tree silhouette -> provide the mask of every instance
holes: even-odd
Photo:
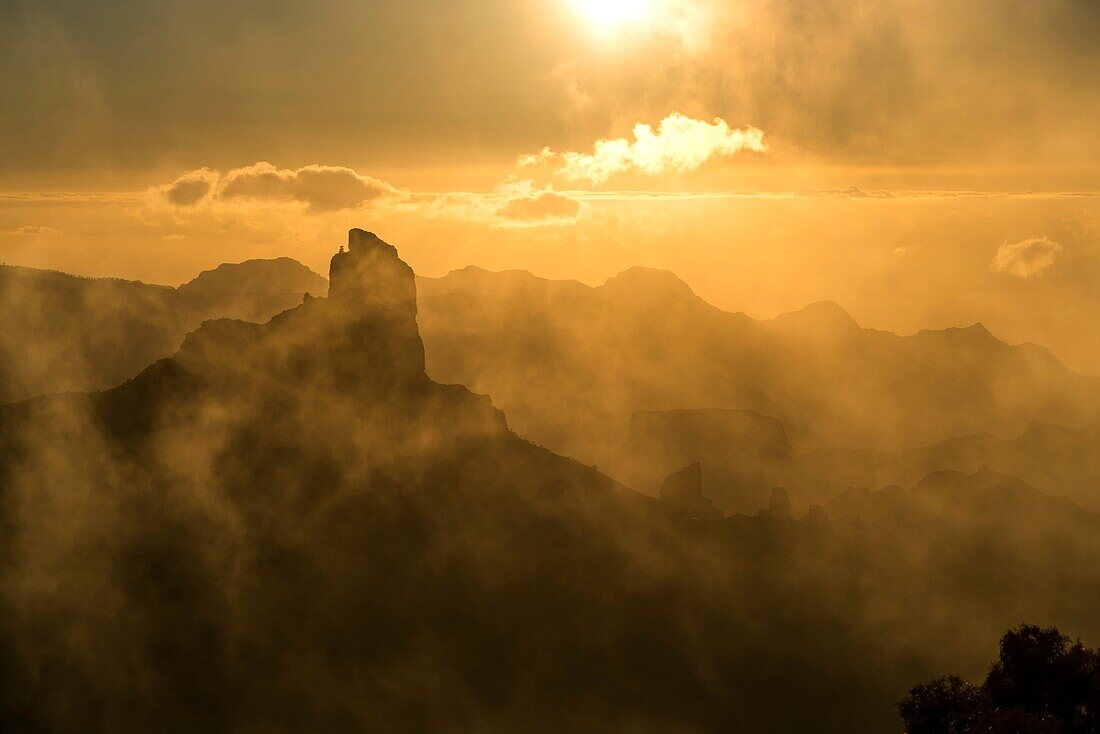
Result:
[[[898,705],[907,734],[970,734],[978,732],[994,734],[1095,734],[1100,732],[1100,651],[1086,649],[1079,640],[1074,642],[1054,628],[1043,629],[1033,625],[1024,625],[1006,633],[1001,641],[999,658],[993,663],[983,685],[977,687],[956,676],[945,676],[913,688]]]

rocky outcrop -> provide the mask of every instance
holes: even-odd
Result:
[[[708,467],[703,488],[720,509],[728,513],[754,514],[766,505],[770,487],[782,481],[781,472],[794,451],[783,422],[750,410],[695,410],[639,411],[631,419],[628,437],[622,448],[599,463],[610,475],[639,490],[654,494],[665,477],[678,468],[698,462]]]
[[[399,257],[396,249],[370,232],[352,228],[349,232],[348,248],[333,256],[330,266],[329,318],[345,324],[345,339],[338,340],[338,354],[333,355],[351,370],[361,369],[391,374],[397,382],[426,380],[424,348],[417,324],[417,297],[414,271]]]
[[[670,475],[661,486],[658,498],[667,505],[696,519],[707,519],[718,518],[723,515],[702,492],[702,471],[700,463],[694,463]]]
[[[222,381],[231,379],[250,384],[264,376],[293,384],[308,383],[325,390],[332,389],[348,394],[429,389],[424,364],[424,349],[416,321],[416,285],[412,269],[398,257],[397,250],[371,233],[356,229],[350,231],[348,248],[333,256],[330,267],[330,289],[328,299],[313,298],[261,325],[223,319],[207,323],[186,338],[178,358],[188,369],[210,375]]]
[[[777,519],[787,520],[792,519],[791,502],[789,495],[786,489],[782,487],[775,487],[772,492],[767,512],[767,516]]]

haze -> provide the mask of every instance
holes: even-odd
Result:
[[[14,1],[0,9],[0,93],[9,101],[0,117],[0,258],[9,263],[176,285],[221,262],[287,254],[322,272],[331,240],[352,225],[385,230],[419,274],[436,275],[473,263],[495,270],[516,268],[595,284],[634,264],[671,269],[719,307],[765,317],[823,298],[840,303],[865,325],[904,332],[981,322],[1008,341],[1044,344],[1076,370],[1100,375],[1098,276],[1097,134],[1100,12],[1090,1],[944,3],[657,0],[636,3],[323,0],[317,3],[153,3],[118,0],[108,3]],[[632,161],[600,180],[562,176],[560,160],[521,167],[516,160],[545,150],[591,154],[598,139],[632,139],[636,124],[657,125],[672,114],[762,131],[767,150],[722,148],[704,137],[670,136],[667,160],[649,168]],[[219,181],[261,161],[286,174],[319,164],[339,170],[290,187],[234,197],[200,183],[166,198],[164,188],[186,176]],[[1019,269],[990,269],[1001,247],[1044,237],[1059,246],[1051,258]]]
[[[1100,30],[1096,0],[220,0],[8,0],[0,5],[0,727],[12,732],[847,732],[1095,734],[1100,728]]]

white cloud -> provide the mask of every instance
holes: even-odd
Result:
[[[1042,273],[1053,264],[1063,249],[1060,244],[1045,237],[1028,239],[1010,244],[1006,242],[999,247],[989,267],[994,272],[1003,272],[1016,277],[1025,279]]]
[[[525,154],[518,157],[517,162],[518,167],[522,168],[543,165],[554,159],[555,154],[550,147],[545,147],[536,153],[530,154]]]
[[[638,171],[648,175],[689,172],[697,169],[713,158],[730,156],[743,151],[765,152],[768,148],[763,131],[752,127],[733,129],[719,117],[711,123],[687,117],[679,113],[674,113],[661,121],[657,129],[647,124],[636,124],[633,130],[634,140],[623,138],[597,140],[592,153],[566,152],[557,156],[561,162],[556,174],[572,181],[587,181],[594,185],[603,183],[615,174],[630,171]],[[520,166],[534,165],[547,162],[556,155],[545,147],[541,152],[519,157]]]

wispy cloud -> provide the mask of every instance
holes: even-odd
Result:
[[[130,204],[141,201],[147,196],[147,192],[59,192],[38,191],[34,192],[8,192],[0,193],[0,201],[24,204],[38,205],[101,204]]]
[[[552,191],[544,191],[532,195],[520,196],[508,200],[496,210],[497,216],[503,220],[522,226],[541,226],[553,224],[571,224],[576,222],[582,210],[583,204],[576,199],[566,195]]]
[[[448,217],[489,224],[495,227],[510,228],[527,227],[566,226],[576,224],[586,205],[574,195],[556,191],[551,187],[539,188],[530,180],[508,179],[492,192],[451,192],[425,196],[423,203],[418,205],[423,212],[432,217]]]
[[[1062,200],[1086,198],[1100,198],[1100,191],[1018,191],[908,190],[889,191],[885,190],[863,191],[854,186],[846,189],[745,190],[661,191],[639,190],[560,190],[560,192],[584,201],[604,201],[608,202],[749,199],[787,200],[822,198],[849,199],[889,202],[893,200],[980,199],[1011,200],[1015,199],[1038,200]]]
[[[557,175],[571,181],[586,181],[594,185],[602,184],[615,174],[632,171],[653,175],[694,171],[712,159],[729,156],[745,151],[765,152],[768,148],[763,131],[752,127],[733,129],[720,117],[710,123],[673,113],[661,121],[657,129],[639,122],[633,129],[633,140],[622,138],[597,140],[591,153],[573,152],[556,153],[548,148],[519,158],[519,166],[529,166],[558,161]]]
[[[1018,278],[1026,279],[1040,274],[1052,266],[1064,247],[1046,237],[1028,239],[1012,244],[1006,242],[999,247],[990,265],[992,272],[1003,272]]]
[[[0,231],[0,236],[13,237],[30,237],[63,234],[60,230],[48,226],[28,225],[24,225],[11,230],[4,230]]]

